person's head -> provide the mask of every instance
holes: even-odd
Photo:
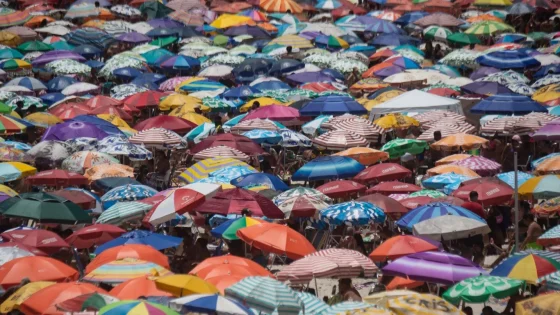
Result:
[[[471,191],[469,194],[469,200],[474,202],[478,201],[478,192],[474,191]]]
[[[553,21],[555,25],[556,24],[560,24],[560,18],[559,17],[555,17]]]
[[[475,48],[475,44],[473,43],[474,44],[470,44],[469,47],[471,50]]]
[[[17,108],[19,109],[23,109],[24,105],[24,104],[23,100],[18,100],[16,103]]]
[[[435,130],[433,134],[434,140],[434,141],[438,141],[441,140],[442,136],[441,131],[437,130],[436,131]]]
[[[292,46],[288,46],[286,47],[286,51],[288,54],[292,53],[293,49],[293,47]]]
[[[147,297],[145,296],[140,296],[139,295],[138,300],[147,300]]]
[[[241,214],[242,216],[251,217],[252,213],[249,209],[245,208],[241,210]]]
[[[95,3],[95,7],[98,8],[100,7],[100,4],[97,0]]]
[[[490,306],[485,306],[482,310],[482,315],[493,315],[494,311],[493,310]]]
[[[285,12],[288,14],[291,14],[292,13],[291,9],[289,9]]]
[[[534,215],[531,213],[529,212],[524,214],[523,219],[524,223],[529,224],[533,222],[534,222]]]
[[[470,306],[466,306],[468,307],[463,308],[463,312],[467,315],[473,315],[473,311],[471,307]]]
[[[251,108],[254,109],[256,109],[260,107],[260,103],[258,101],[254,101],[252,104]]]
[[[359,71],[357,67],[354,67],[353,69],[353,73],[357,75],[359,74]]]
[[[352,280],[349,278],[342,278],[338,280],[339,292],[343,294],[352,288]]]
[[[514,135],[512,138],[512,144],[515,145],[520,145],[522,141],[521,142],[521,137],[518,135]]]
[[[202,112],[200,108],[201,107],[195,107],[194,110],[194,112],[198,114],[202,114]]]
[[[29,278],[26,277],[24,278],[20,281],[20,285],[23,286],[31,282]]]

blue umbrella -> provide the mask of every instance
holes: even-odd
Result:
[[[23,58],[23,54],[21,54],[18,50],[11,48],[2,48],[4,49],[0,49],[0,59],[19,59]]]
[[[241,176],[250,174],[255,173],[255,171],[251,169],[250,169],[246,166],[229,166],[213,172],[209,174],[209,177],[219,177],[226,180],[226,182],[231,182],[232,180]]]
[[[219,295],[203,294],[195,294],[175,299],[169,302],[170,307],[176,310],[181,310],[182,313],[187,313],[191,312],[209,314],[224,314],[247,315],[255,315],[252,311],[238,302]]]
[[[25,143],[14,141],[3,141],[5,142],[0,142],[0,146],[8,146],[18,150],[27,151],[31,149],[33,147]]]
[[[132,178],[126,177],[111,177],[109,178],[105,178],[96,180],[92,182],[92,187],[99,190],[104,191],[108,191],[112,189],[120,186],[131,185],[141,185],[141,183]]]
[[[86,65],[87,65],[92,68],[99,69],[103,68],[103,67],[105,64],[103,62],[95,60],[89,60],[84,63]]]
[[[228,99],[241,99],[245,100],[250,98],[255,94],[260,93],[261,91],[255,88],[250,86],[243,85],[231,89],[227,91],[225,91],[222,95],[223,98]]]
[[[307,163],[299,169],[293,174],[292,179],[298,181],[309,181],[329,179],[340,179],[353,177],[366,168],[354,159],[348,157],[338,156],[321,156]]]
[[[160,68],[170,71],[175,71],[188,70],[200,66],[200,62],[195,58],[187,56],[181,55],[170,57],[170,58],[161,63]]]
[[[335,115],[341,115],[347,113],[357,115],[365,115],[368,111],[364,107],[349,96],[329,95],[331,96],[323,96],[315,99],[310,102],[299,111],[302,116]]]
[[[214,131],[215,131],[215,124],[211,123],[204,123],[196,127],[187,133],[183,139],[187,138],[185,139],[188,141],[193,142],[196,144],[200,142],[207,137]]]
[[[375,33],[394,34],[399,34],[404,33],[403,30],[398,27],[394,24],[388,21],[381,19],[374,18],[373,22],[367,26],[365,30],[371,32]]]
[[[356,225],[364,225],[375,222],[376,223],[384,223],[386,216],[382,209],[368,202],[363,202],[351,201],[330,206],[327,208],[320,211],[320,217],[330,224],[335,225],[349,224]]]
[[[461,90],[469,94],[488,95],[504,94],[513,92],[505,86],[501,84],[496,82],[477,81],[461,86]]]
[[[503,51],[499,51],[493,52],[477,57],[476,60],[480,65],[502,69],[522,69],[536,67],[540,66],[541,64],[538,60],[524,52],[517,50],[507,50]]]
[[[449,76],[453,78],[462,76],[459,72],[458,70],[453,67],[441,64],[437,64],[433,66],[428,69],[433,69],[438,71]]]
[[[243,114],[236,116],[224,123],[222,127],[223,127],[225,131],[229,131],[232,127],[238,124],[244,117],[248,115],[248,113],[244,114]]]
[[[130,83],[135,85],[141,87],[145,88],[149,90],[158,90],[159,86],[159,85],[148,79],[145,79],[139,76],[132,80]]]
[[[259,129],[253,129],[255,130],[248,131],[243,133],[243,135],[247,137],[260,144],[266,143],[267,144],[276,144],[282,140],[282,136],[277,132],[271,130]]]
[[[58,51],[65,50],[72,51],[75,47],[76,46],[72,45],[65,41],[60,41],[58,42],[52,43],[51,45],[54,49]]]
[[[442,174],[433,176],[427,179],[422,181],[422,185],[427,188],[436,189],[443,189],[445,186],[459,182],[459,183],[473,178],[468,176],[457,174],[451,173]]]
[[[500,36],[496,43],[517,43],[525,41],[527,39],[527,35],[523,34],[504,34]],[[521,4],[523,3],[518,3]]]
[[[333,69],[328,68],[320,71],[322,73],[333,77],[338,80],[343,81],[346,79],[344,75],[338,71]]]
[[[429,13],[421,11],[416,11],[408,13],[407,13],[403,15],[393,22],[396,23],[394,24],[406,25],[414,22],[428,15],[429,15]]]
[[[160,48],[159,48],[147,52],[140,55],[144,57],[149,65],[158,65],[159,62],[162,62],[166,60],[171,57],[175,56],[173,53],[166,49]]]
[[[273,190],[284,191],[290,189],[281,179],[274,175],[266,173],[253,173],[251,174],[247,174],[231,180],[231,184],[237,187],[248,187],[252,186],[263,185],[268,187]]]
[[[435,202],[417,208],[408,213],[398,220],[397,224],[400,228],[412,231],[414,225],[420,222],[445,215],[452,215],[470,218],[481,222],[486,223],[486,221],[471,211],[461,207],[444,203]]]
[[[101,30],[96,29],[94,28],[87,27],[83,28],[77,29],[63,36],[66,38],[67,42],[73,45],[90,45],[98,49],[98,55],[103,50],[107,49],[116,40],[111,35]],[[87,56],[75,50],[74,51],[82,55],[87,58]]]
[[[77,80],[71,77],[65,76],[58,76],[48,81],[47,86],[48,90],[52,92],[59,92],[63,90],[65,88],[70,85],[78,82]]]
[[[165,75],[157,73],[143,73],[143,74],[136,78],[137,79],[141,79],[152,82],[156,84],[160,84],[167,80],[167,78]]]
[[[84,44],[85,45],[80,45],[74,48],[73,51],[74,52],[86,58],[92,58],[96,56],[101,54],[103,52],[97,47],[92,45]]]
[[[162,37],[167,37],[172,36],[177,34],[177,31],[173,29],[168,28],[164,28],[158,27],[159,28],[155,28],[146,33],[146,35],[153,38]]]
[[[269,71],[269,75],[276,76],[280,76],[287,73],[302,69],[306,66],[305,65],[304,63],[298,60],[292,59],[281,59],[273,63]]]
[[[143,74],[142,73],[141,71],[135,68],[129,67],[122,67],[124,68],[119,68],[112,71],[113,75],[118,78],[129,81],[131,81],[135,78]]]
[[[267,75],[272,66],[273,62],[272,60],[261,58],[247,58],[240,64],[235,67],[232,72],[235,76],[236,81],[243,83],[249,83],[260,77]]]
[[[421,43],[419,39],[404,35],[388,34],[383,34],[376,37],[372,40],[372,44],[376,46],[397,46],[406,44],[417,45]]]
[[[364,44],[355,44],[345,50],[348,51],[353,51],[362,53],[369,57],[370,56],[376,52],[376,48],[375,47]]]
[[[124,135],[124,133],[114,125],[111,123],[95,116],[85,115],[81,115],[71,119],[74,121],[79,121],[89,123],[95,125],[100,129],[106,133],[112,135]]]
[[[344,35],[340,37],[340,38],[344,40],[350,45],[358,44],[362,44],[364,43],[359,37],[350,35]]]
[[[533,112],[548,112],[547,108],[543,106],[529,97],[528,96],[510,93],[511,94],[500,94],[491,96],[481,101],[473,107],[471,108],[470,112],[474,114],[494,114],[498,115],[502,114],[513,115],[524,115]]]
[[[11,80],[4,85],[7,86],[20,86],[25,87],[33,91],[35,91],[46,90],[47,88],[44,83],[35,78],[31,77],[19,77]]]
[[[501,173],[496,175],[497,178],[501,180],[507,184],[511,187],[514,188],[515,184],[514,183],[515,177],[514,179],[515,173],[516,172],[510,171],[512,172]],[[518,172],[518,187],[520,186],[528,180],[534,177],[533,175],[523,172]],[[560,155],[560,152],[556,154]]]
[[[543,66],[535,73],[533,77],[536,79],[539,79],[546,76],[550,74],[560,74],[560,65],[554,64],[550,65]]]
[[[161,250],[173,247],[179,246],[182,242],[182,238],[159,234],[148,231],[139,230],[135,230],[124,234],[119,237],[100,246],[93,252],[97,255],[110,248],[117,246],[131,244],[138,244],[151,246],[157,250]]]
[[[291,87],[287,84],[282,81],[278,80],[268,80],[256,83],[254,82],[257,81],[261,81],[258,79],[250,83],[250,86],[257,89],[262,91],[269,90],[289,90]]]
[[[103,203],[103,207],[106,209],[110,207],[116,203],[120,201],[132,201],[139,200],[147,198],[154,196],[158,191],[148,186],[142,185],[127,185],[118,187],[112,189],[106,193],[100,198]]]
[[[152,19],[147,22],[151,27],[156,28],[174,28],[172,29],[181,28],[185,26],[181,23],[166,17],[162,18],[158,18]]]
[[[328,74],[321,72],[302,72],[300,73],[295,73],[287,76],[286,79],[290,82],[298,85],[306,83],[315,82],[332,82],[337,80],[334,77]]]

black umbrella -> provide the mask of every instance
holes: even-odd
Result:
[[[182,38],[187,38],[199,36],[201,35],[193,28],[184,26],[186,27],[174,28],[170,29],[175,32],[177,35],[178,36]]]
[[[275,61],[270,70],[269,71],[269,75],[278,76],[278,77],[284,74],[285,74],[298,70],[305,68],[305,64],[302,62],[298,60],[292,59],[280,59],[282,60]]]
[[[259,77],[268,75],[269,71],[272,66],[272,61],[267,59],[255,58],[248,58],[236,67],[232,71],[237,81],[243,83],[249,83],[253,81]]]

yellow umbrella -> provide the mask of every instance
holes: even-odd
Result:
[[[443,299],[437,296],[429,294],[414,294],[405,296],[393,299],[387,301],[387,308],[399,315],[453,315],[461,315],[465,314],[456,307]]]
[[[42,127],[48,127],[63,122],[60,118],[50,113],[46,112],[37,112],[26,116],[24,119],[34,124],[35,125]]]
[[[209,25],[215,28],[221,29],[242,25],[256,25],[256,24],[250,17],[237,15],[227,14],[223,14],[220,16]]]
[[[415,119],[411,117],[396,113],[397,114],[389,114],[374,121],[374,125],[375,124],[384,129],[403,128],[408,128],[412,126],[420,126],[419,122]]]
[[[464,134],[457,134],[448,136],[430,145],[434,150],[440,150],[449,151],[462,149],[465,150],[477,149],[488,142],[488,140],[477,136],[463,133]]]
[[[359,309],[350,311],[346,311],[345,313],[340,313],[336,315],[396,315],[392,311],[385,309],[377,307],[373,307],[363,309]]]
[[[16,112],[15,111],[11,111],[8,115],[13,117],[15,118],[22,119],[22,117]]]
[[[378,162],[387,160],[389,157],[389,153],[370,148],[360,147],[356,147],[354,148],[350,148],[346,150],[333,154],[333,155],[338,156],[346,156],[356,160],[362,164],[367,165],[374,164]]]
[[[310,41],[302,37],[295,35],[283,35],[285,36],[278,37],[271,41],[268,45],[278,44],[280,45],[287,46],[291,46],[295,48],[304,49],[309,48],[313,48],[314,46]]]
[[[458,175],[463,175],[471,177],[475,177],[477,178],[481,176],[477,174],[477,173],[465,167],[456,165],[441,165],[427,170],[428,175],[432,176],[435,175],[450,173],[454,173]]]
[[[512,2],[509,0],[475,0],[474,5],[477,6],[508,6],[512,5]]]
[[[179,297],[188,295],[197,294],[219,294],[219,290],[212,284],[202,279],[195,276],[182,274],[173,275],[161,277],[155,280],[156,286],[159,290],[165,291]]]
[[[4,185],[1,185],[0,183],[0,193],[3,193],[11,197],[13,197],[18,195],[18,193],[9,187]]]
[[[3,163],[0,163],[0,165],[3,164],[9,164],[16,168],[16,169],[22,173],[22,177],[25,177],[33,175],[37,172],[37,169],[34,167],[24,163],[18,162],[7,162]]]
[[[36,282],[28,283],[14,292],[13,294],[0,305],[0,313],[5,314],[18,309],[20,305],[24,302],[32,295],[38,291],[42,289],[55,284],[55,282],[45,281],[38,281]]]
[[[369,100],[363,104],[365,108],[369,111],[371,111],[371,109],[379,104],[383,103],[387,101],[404,93],[404,91],[398,90],[392,90],[381,93],[378,96],[371,100]]]
[[[131,129],[131,128],[123,119],[116,115],[112,114],[98,114],[97,117],[109,122],[117,127],[121,127]]]
[[[189,183],[192,183],[203,178],[207,178],[209,174],[220,169],[231,166],[243,166],[252,170],[256,170],[252,167],[246,163],[233,158],[215,157],[217,158],[206,159],[198,162],[192,166],[188,168],[182,173],[179,175],[179,179]]]
[[[360,80],[354,84],[350,87],[350,90],[354,90],[359,91],[359,90],[374,91],[390,86],[388,85],[390,84],[384,83],[380,80],[375,78],[366,78],[361,80]]]
[[[560,156],[556,156],[548,159],[539,164],[535,170],[535,175],[557,174],[559,174],[560,172]]]
[[[138,131],[132,128],[128,127],[118,127],[125,135],[129,137],[137,133]]]
[[[239,108],[240,112],[246,112],[252,108],[253,103],[258,101],[260,105],[260,107],[271,105],[288,105],[285,103],[283,103],[273,98],[265,97],[260,97],[255,99],[254,99],[246,103]]]
[[[558,101],[556,100],[560,99],[560,84],[556,83],[558,84],[553,84],[543,87],[538,90],[532,95],[532,99],[540,103],[546,104],[549,105],[558,105]]]
[[[455,162],[463,160],[472,156],[473,155],[465,154],[454,154],[445,157],[437,161],[436,162],[435,164],[436,166],[449,164]]]
[[[178,108],[186,106],[189,110],[187,111],[194,111],[194,108],[199,107],[203,111],[207,111],[211,110],[207,107],[202,105],[202,103],[200,99],[190,96],[182,94],[171,94],[163,99],[158,105],[159,109],[163,111],[167,111]],[[173,115],[177,116],[177,112]]]
[[[386,307],[388,300],[393,299],[404,296],[408,296],[419,293],[413,291],[407,290],[391,290],[389,291],[385,291],[373,294],[363,298],[364,302],[381,306]]]
[[[198,125],[200,125],[204,123],[212,123],[212,121],[206,117],[202,115],[198,114],[194,112],[188,112],[180,116],[182,118],[186,120],[188,120]]]
[[[90,27],[97,28],[101,29],[106,22],[107,21],[97,19],[93,19],[93,20],[88,21],[82,24],[81,26],[84,27]]]
[[[18,35],[5,31],[0,31],[0,44],[12,47],[16,47],[17,46],[21,43],[21,39]]]
[[[175,88],[175,92],[183,92],[180,88],[183,86],[193,82],[204,80],[207,80],[207,78],[203,77],[191,77],[187,79],[178,84]]]
[[[551,293],[537,296],[533,298],[527,299],[516,303],[515,310],[515,315],[530,315],[553,314],[560,314],[560,293]]]

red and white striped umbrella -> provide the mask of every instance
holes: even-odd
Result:
[[[476,132],[476,127],[473,126],[466,122],[462,121],[462,122],[441,123],[441,122],[433,126],[422,133],[416,140],[431,141],[435,141],[433,136],[435,131],[440,131],[443,138],[454,134],[461,133],[467,133],[472,134]]]
[[[257,129],[271,130],[275,131],[280,129],[274,122],[266,119],[255,118],[257,119],[253,119],[242,121],[236,125],[231,128],[232,132],[237,133],[243,133],[241,132]]]
[[[353,147],[367,146],[368,142],[365,138],[355,133],[347,131],[341,130],[335,130],[326,133],[318,137],[313,139],[312,142],[318,147],[324,148],[330,150],[344,150]]]
[[[502,166],[498,163],[486,158],[479,156],[471,156],[471,157],[458,161],[451,163],[451,164],[465,167],[474,171],[478,174],[482,176],[492,176],[500,172]]]
[[[361,267],[365,277],[373,277],[376,272],[377,272],[378,268],[368,257],[357,251],[353,250],[337,248],[331,248],[327,249],[321,250],[308,255],[307,257],[317,256],[330,258],[328,260],[334,261],[340,264],[347,264],[353,266],[357,266]]]
[[[346,119],[348,120],[337,121],[332,125],[334,130],[340,130],[349,131],[357,134],[362,136],[371,142],[377,143],[379,138],[383,131],[379,126],[373,124],[366,120],[362,119]]]
[[[280,210],[291,217],[315,217],[318,211],[328,208],[329,204],[320,199],[307,195],[301,195],[299,196],[293,197],[283,201],[277,206]]]
[[[322,123],[320,127],[323,129],[327,129],[329,130],[334,129],[334,124],[338,123],[339,122],[351,119],[360,119],[364,120],[364,119],[352,114],[345,114],[343,115],[334,117]]]
[[[129,142],[136,144],[140,144],[149,147],[169,147],[178,145],[183,142],[182,138],[177,134],[171,131],[161,128],[152,128],[150,129],[144,130],[137,133],[130,138]]]
[[[211,147],[201,151],[195,154],[194,157],[195,160],[203,160],[216,157],[225,158],[231,158],[236,159],[242,161],[247,161],[251,158],[248,155],[236,149],[225,146],[219,146]]]
[[[157,225],[175,219],[176,214],[183,214],[192,210],[199,205],[203,203],[206,199],[212,197],[221,189],[221,185],[205,183],[198,183],[185,186],[174,190],[162,201],[155,205],[145,217],[143,221],[153,225]]]
[[[497,134],[500,135],[507,135],[509,134],[508,130],[512,129],[514,125],[518,122],[524,118],[522,117],[501,117],[489,121],[482,126],[481,125],[480,131],[482,134],[491,135]]]
[[[456,121],[465,121],[466,117],[462,115],[453,112],[441,110],[434,110],[430,111],[426,111],[413,117],[423,126],[434,122],[439,122],[443,121],[447,122]],[[430,129],[426,128],[422,127],[425,129]]]
[[[508,127],[506,131],[511,134],[515,134],[522,135],[531,134],[535,132],[551,121],[558,118],[555,116],[542,113],[533,113],[523,116],[525,118]]]

